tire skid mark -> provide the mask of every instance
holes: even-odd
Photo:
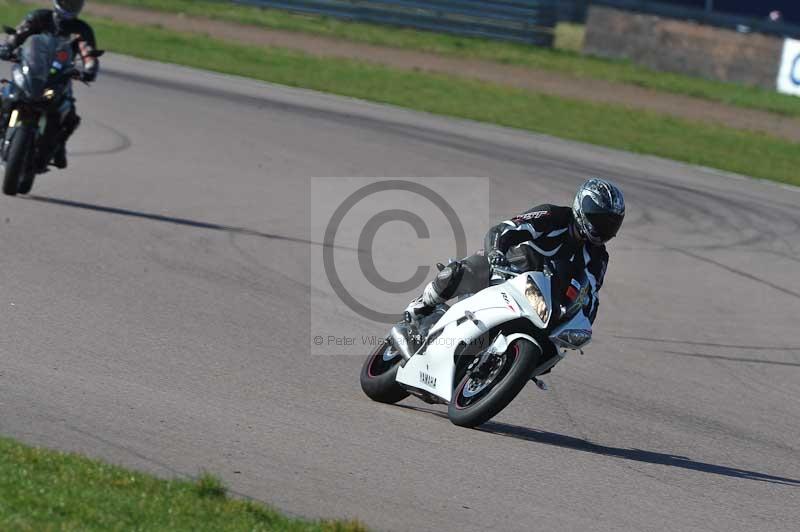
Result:
[[[729,344],[710,342],[677,339],[661,338],[652,338],[636,336],[620,335],[611,335],[615,338],[627,340],[635,340],[656,343],[661,343],[680,344],[697,346],[741,349],[759,351],[800,351],[800,346],[757,346],[734,344]]]
[[[108,132],[117,139],[111,148],[92,150],[77,150],[69,152],[71,156],[83,157],[116,154],[124,151],[130,148],[133,144],[129,137],[119,130],[109,125],[99,121],[93,120],[92,123]]]

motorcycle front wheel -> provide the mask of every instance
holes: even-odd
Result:
[[[510,343],[506,352],[485,363],[483,367],[469,367],[457,380],[453,397],[448,406],[448,417],[454,425],[472,428],[481,425],[502,411],[519,393],[530,379],[542,356],[540,348],[528,340],[518,339]],[[480,352],[475,358],[479,358]]]
[[[5,171],[2,189],[3,193],[10,196],[16,195],[19,190],[20,178],[26,171],[27,162],[29,154],[29,141],[32,137],[32,129],[27,126],[20,126],[12,134],[13,136],[7,150],[7,156],[5,162]]]
[[[22,178],[20,179],[17,192],[19,194],[29,194],[33,187],[36,174],[35,170],[29,165],[25,165],[29,167],[24,169]]]

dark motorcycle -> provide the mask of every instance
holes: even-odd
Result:
[[[72,41],[50,34],[38,34],[28,38],[12,59],[12,80],[3,80],[2,96],[4,113],[0,122],[0,132],[2,140],[0,147],[0,159],[4,163],[3,193],[10,196],[29,193],[34,183],[35,176],[48,171],[48,165],[58,147],[58,135],[62,123],[71,110],[73,102],[72,89],[72,79],[80,79],[81,71],[76,68],[73,61],[74,53]],[[13,35],[14,29],[6,27],[5,32]],[[98,51],[93,54],[98,57],[104,52]]]

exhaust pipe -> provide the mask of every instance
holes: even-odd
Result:
[[[409,347],[409,341],[403,332],[399,328],[396,324],[390,331],[389,339],[394,349],[397,350],[406,361],[410,360],[413,354]]]

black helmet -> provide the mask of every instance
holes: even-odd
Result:
[[[592,178],[581,185],[576,195],[573,206],[573,214],[578,228],[582,235],[592,243],[598,245],[605,243],[615,236],[622,224],[625,214],[625,206],[623,194],[620,189],[610,182],[602,179]]]
[[[65,19],[74,19],[79,15],[84,5],[84,0],[53,0],[54,10],[59,17]]]

